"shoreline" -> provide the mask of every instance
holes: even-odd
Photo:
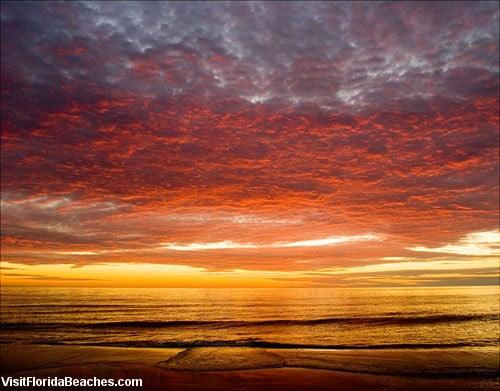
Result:
[[[374,389],[399,390],[493,390],[499,387],[499,348],[440,349],[346,350],[236,348],[231,347],[175,349],[171,348],[135,348],[65,345],[38,345],[0,344],[1,374],[5,376],[31,376],[44,377],[55,376],[127,378],[144,378],[146,390],[174,389],[179,390],[293,390],[298,389],[330,390]]]

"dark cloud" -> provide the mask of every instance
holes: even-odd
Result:
[[[98,281],[98,279],[80,278],[73,278],[57,276],[48,276],[35,274],[13,273],[2,273],[3,276],[26,279],[31,280],[54,281]]]

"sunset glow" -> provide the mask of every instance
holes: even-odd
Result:
[[[1,113],[1,284],[5,286],[178,287],[293,287],[498,285],[500,252],[499,189],[498,6],[494,3],[410,3],[310,2],[306,8],[299,2],[147,2],[128,2],[125,7],[113,2],[3,2],[2,6]]]

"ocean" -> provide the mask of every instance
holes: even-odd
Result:
[[[4,344],[12,343],[160,347],[234,346],[325,349],[370,349],[480,347],[497,347],[499,343],[500,292],[498,287],[394,288],[305,288],[251,289],[75,288],[35,288],[1,287],[1,308],[0,341]]]

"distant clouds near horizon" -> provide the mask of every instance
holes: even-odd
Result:
[[[35,283],[116,286],[138,285],[222,286],[231,278],[236,286],[497,285],[499,248],[498,2],[4,2],[1,6],[1,76],[2,284],[27,285]]]

